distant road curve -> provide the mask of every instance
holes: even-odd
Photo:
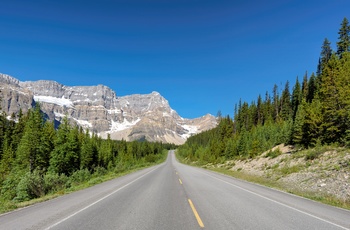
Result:
[[[232,178],[202,169],[181,164],[175,160],[174,151],[169,151],[169,155],[165,163],[136,172],[95,186],[90,188],[5,214],[0,216],[0,229],[85,229],[157,229],[161,230],[172,229],[269,229],[312,229],[323,230],[341,229],[350,230],[350,211],[325,205],[289,194]]]

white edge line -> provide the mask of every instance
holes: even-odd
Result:
[[[311,214],[298,209],[282,203],[269,198],[259,194],[243,188],[239,186],[233,184],[221,179],[206,173],[202,172],[199,170],[202,174],[206,174],[206,175],[222,182],[237,188],[252,194],[262,198],[278,204],[298,212],[309,216],[327,223],[345,230],[350,230],[350,229],[345,227],[329,221]]]
[[[157,167],[143,175],[128,183],[118,189],[103,197],[87,206],[79,210],[63,219],[48,227],[44,230],[48,230],[60,224],[74,216],[87,209],[98,203],[112,195],[118,192],[128,186],[140,179],[148,174],[152,172],[158,168],[159,168],[159,166]]]

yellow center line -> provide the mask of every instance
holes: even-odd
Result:
[[[201,228],[204,228],[204,225],[199,215],[192,202],[189,198],[188,201],[196,218],[198,223]]]
[[[180,184],[182,184],[182,180],[180,178],[179,180]]]

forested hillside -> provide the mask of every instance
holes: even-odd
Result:
[[[279,89],[277,85],[273,86],[272,93],[268,92],[264,95],[259,95],[256,100],[250,103],[241,101],[235,106],[234,119],[227,117],[221,117],[219,127],[189,138],[185,144],[179,148],[179,155],[187,158],[191,161],[197,161],[202,164],[209,162],[214,163],[236,158],[248,158],[253,157],[281,143],[292,144],[304,148],[312,147],[319,145],[336,144],[342,146],[350,146],[350,32],[349,21],[345,17],[338,32],[339,39],[336,43],[336,51],[332,50],[330,41],[326,38],[323,43],[316,73],[312,73],[309,77],[307,73],[301,80],[297,77],[293,86],[287,81],[283,89]]]
[[[38,104],[26,114],[13,115],[9,120],[3,112],[0,117],[0,202],[4,205],[8,202],[18,202],[40,197],[46,194],[58,192],[79,184],[104,175],[108,173],[117,173],[149,164],[164,159],[165,149],[172,146],[168,144],[143,142],[114,141],[109,138],[105,140],[92,133],[70,125],[66,117],[56,131],[53,123],[45,120]]]

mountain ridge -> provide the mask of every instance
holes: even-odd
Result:
[[[148,94],[136,94],[117,97],[117,93],[107,86],[101,84],[93,86],[66,86],[58,82],[49,80],[27,81],[23,82],[15,78],[5,74],[0,74],[1,92],[2,101],[1,104],[3,111],[9,114],[13,113],[17,114],[20,108],[25,112],[39,102],[43,111],[50,120],[55,120],[59,122],[66,116],[72,124],[76,124],[97,134],[106,139],[108,135],[113,139],[119,140],[123,139],[129,141],[137,140],[158,141],[177,144],[183,144],[187,139],[190,136],[209,129],[214,128],[217,124],[216,118],[209,114],[193,119],[182,118],[176,111],[171,108],[168,101],[158,92],[154,91]]]

